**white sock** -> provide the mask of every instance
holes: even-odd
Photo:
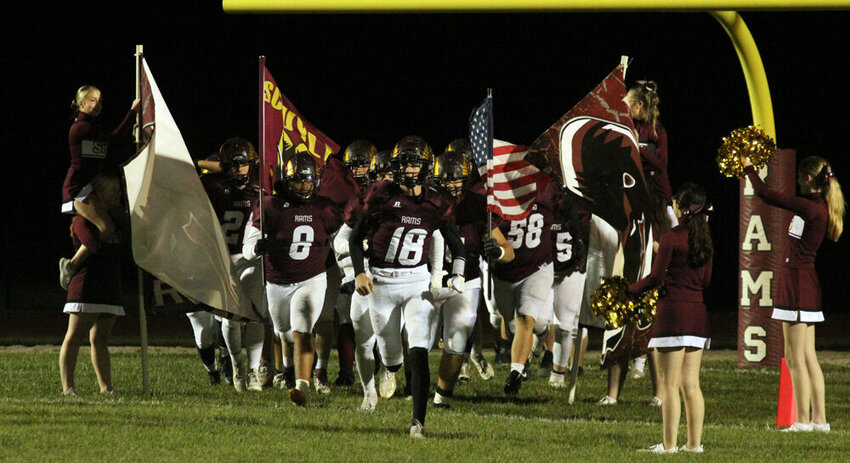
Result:
[[[299,390],[299,391],[306,392],[309,390],[310,384],[308,380],[298,379],[296,379],[296,384],[295,388]]]
[[[634,359],[634,369],[638,371],[643,372],[645,367],[646,361],[646,357],[639,357]]]
[[[318,358],[316,364],[315,369],[319,369],[319,370],[327,368],[326,367],[326,361],[321,358]]]
[[[519,373],[523,373],[525,369],[525,365],[521,363],[511,363],[511,370],[514,371],[518,371]]]
[[[256,323],[247,323],[245,334],[242,341],[247,351],[250,369],[257,370],[261,363],[264,340],[264,328],[262,324]]]

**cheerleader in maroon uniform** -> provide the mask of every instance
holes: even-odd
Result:
[[[70,164],[63,186],[63,203],[61,209],[63,213],[77,213],[96,226],[104,241],[110,240],[115,227],[107,212],[103,200],[93,193],[91,181],[95,175],[103,170],[105,166],[117,166],[120,161],[117,157],[115,144],[128,136],[132,125],[132,117],[139,106],[139,99],[135,100],[121,124],[111,132],[106,132],[96,121],[102,109],[102,99],[100,90],[93,86],[88,85],[79,88],[72,106],[75,112],[75,118],[69,132]],[[82,245],[71,259],[61,258],[59,262],[60,274],[60,284],[63,289],[67,289],[70,278],[80,267],[88,255],[87,247]]]
[[[74,378],[75,368],[80,344],[88,332],[91,342],[91,356],[101,393],[112,393],[111,367],[108,346],[109,337],[117,316],[123,316],[125,312],[121,304],[120,283],[120,251],[117,244],[102,240],[97,227],[81,215],[76,215],[72,225],[72,238],[76,249],[86,246],[90,255],[70,280],[64,312],[69,314],[69,325],[60,352],[60,373],[64,395],[77,395]],[[119,177],[112,173],[100,173],[91,180],[93,191],[107,210],[120,204],[121,190]]]
[[[747,174],[757,195],[768,204],[795,212],[789,228],[790,244],[783,266],[779,269],[774,311],[771,318],[782,321],[785,344],[785,357],[790,371],[795,399],[797,422],[786,430],[791,432],[806,431],[829,432],[830,428],[825,415],[825,395],[824,378],[816,356],[814,324],[825,320],[821,311],[821,291],[815,268],[815,260],[818,249],[825,236],[836,242],[843,231],[844,200],[840,185],[826,160],[814,155],[801,160],[796,178],[802,196],[788,195],[769,189],[760,178],[748,158],[742,159]]]
[[[688,436],[687,443],[680,450],[688,452],[702,452],[701,438],[704,414],[704,402],[699,383],[699,373],[703,349],[709,347],[707,315],[703,299],[703,290],[710,284],[713,250],[707,214],[711,207],[707,205],[704,189],[692,183],[685,183],[679,189],[672,202],[673,210],[680,224],[660,236],[658,252],[649,275],[629,287],[629,292],[637,294],[663,283],[665,292],[659,300],[649,347],[657,350],[657,358],[662,380],[661,388],[662,400],[663,442],[650,448],[653,453],[677,453],[677,435],[681,412],[679,393],[680,388],[685,402]]]

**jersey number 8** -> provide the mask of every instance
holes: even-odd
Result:
[[[292,242],[290,248],[290,257],[294,260],[305,260],[309,255],[314,238],[314,231],[310,225],[300,225],[294,229]]]

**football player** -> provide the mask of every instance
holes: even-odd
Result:
[[[555,247],[553,259],[554,270],[553,301],[554,316],[557,322],[554,327],[554,343],[552,351],[552,368],[549,377],[549,385],[556,388],[566,387],[564,377],[574,347],[574,338],[578,328],[579,315],[586,276],[584,269],[586,260],[585,231],[589,226],[590,215],[581,213],[573,202],[564,197],[558,219],[551,227],[551,237]]]
[[[528,217],[520,220],[506,220],[494,217],[494,221],[513,247],[515,258],[511,263],[495,265],[492,270],[494,277],[494,294],[496,305],[507,327],[513,327],[514,334],[511,350],[511,370],[505,382],[504,391],[506,395],[517,395],[525,372],[525,367],[532,349],[534,334],[543,335],[550,320],[547,312],[551,312],[551,302],[548,302],[553,282],[553,248],[550,229],[560,208],[561,197],[558,188],[550,181],[540,191]]]
[[[434,308],[429,298],[430,275],[426,263],[433,233],[439,229],[454,259],[448,286],[461,294],[464,290],[465,249],[453,223],[454,201],[449,195],[425,185],[431,173],[433,154],[429,145],[418,136],[407,136],[397,143],[392,154],[393,182],[382,181],[372,185],[368,191],[360,217],[353,227],[349,243],[355,274],[355,288],[358,293],[369,297],[369,310],[381,357],[389,371],[398,371],[403,362],[401,332],[403,318],[406,329],[412,373],[411,382],[413,409],[410,437],[422,439],[429,391],[428,350],[432,344],[432,327]],[[369,257],[370,276],[365,269],[363,257]],[[363,239],[368,241],[368,250],[364,251]]]
[[[455,215],[460,237],[464,244],[466,259],[474,264],[465,267],[465,291],[461,293],[443,286],[442,274],[451,274],[451,259],[442,259],[446,267],[432,272],[431,290],[442,328],[443,349],[434,401],[436,407],[449,408],[455,385],[468,348],[471,344],[471,334],[476,322],[481,284],[480,272],[478,267],[479,249],[483,248],[487,256],[502,263],[510,262],[514,256],[513,249],[498,228],[487,230],[486,196],[470,189],[472,163],[464,152],[443,152],[434,163],[434,180],[457,201]]]
[[[369,167],[369,177],[371,182],[375,183],[386,180],[391,181],[393,180],[392,160],[392,150],[381,150],[371,159]]]
[[[257,179],[259,156],[251,143],[246,139],[236,137],[226,140],[220,147],[218,157],[223,172],[200,177],[219,220],[231,259],[239,276],[243,292],[250,300],[258,318],[268,320],[268,315],[261,270],[257,264],[245,259],[241,245],[245,229],[252,212],[252,206],[258,199]],[[265,328],[263,323],[234,321],[226,318],[221,321],[221,330],[231,357],[234,388],[240,392],[245,390],[260,391],[263,384],[271,380],[271,372],[267,364],[262,361]],[[246,364],[243,345],[247,352],[248,360]]]
[[[339,228],[340,222],[338,210],[331,200],[317,195],[320,186],[321,172],[317,159],[308,153],[294,154],[279,170],[274,195],[265,197],[263,203],[264,225],[260,223],[259,214],[255,214],[253,222],[246,233],[243,251],[248,259],[257,259],[264,254],[269,310],[275,330],[283,342],[292,342],[294,346],[295,387],[289,390],[289,398],[296,405],[305,406],[314,357],[313,350],[312,332],[322,310],[327,284],[325,260],[328,253],[329,237]],[[266,238],[262,238],[261,226],[265,226]]]

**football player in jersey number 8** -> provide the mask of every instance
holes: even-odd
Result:
[[[352,229],[349,245],[356,276],[355,288],[358,293],[369,297],[369,310],[380,353],[388,370],[392,372],[398,371],[402,364],[401,322],[403,317],[408,338],[413,406],[413,418],[410,430],[411,437],[422,437],[430,384],[428,350],[431,346],[433,311],[429,288],[431,278],[426,263],[434,232],[439,229],[454,259],[448,285],[459,293],[464,291],[465,248],[454,225],[454,201],[449,195],[425,184],[430,174],[433,155],[430,147],[421,137],[409,136],[396,143],[392,157],[393,183],[385,181],[373,184],[367,192],[361,215]],[[374,281],[365,273],[364,256],[368,258]],[[364,254],[363,239],[368,240],[368,251]]]
[[[321,174],[316,158],[308,153],[298,153],[285,163],[278,175],[280,179],[275,186],[275,196],[263,198],[265,219],[263,225],[268,238],[261,239],[259,214],[255,214],[253,224],[246,233],[244,248],[246,258],[256,258],[260,255],[265,255],[266,286],[269,310],[275,330],[281,341],[294,344],[296,385],[289,392],[289,398],[295,405],[304,405],[309,388],[313,357],[312,332],[322,310],[327,285],[325,259],[329,247],[328,238],[340,227],[340,216],[334,203],[330,199],[317,195]]]

